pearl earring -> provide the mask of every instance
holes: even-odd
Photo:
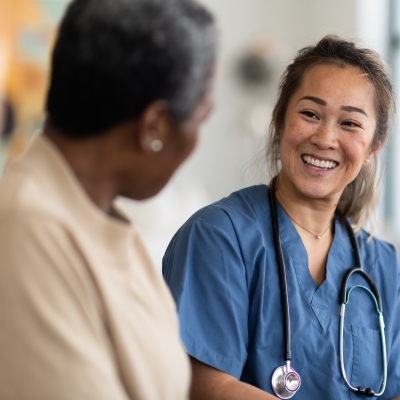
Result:
[[[370,159],[366,159],[365,161],[368,165],[370,163]]]
[[[156,139],[152,141],[150,145],[151,149],[155,152],[158,152],[162,150],[163,146],[162,140]]]

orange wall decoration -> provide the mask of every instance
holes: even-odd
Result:
[[[33,132],[41,127],[44,117],[44,101],[47,88],[50,54],[59,20],[69,0],[0,0],[0,94],[2,113],[2,127],[7,122],[12,128],[9,139],[2,138],[1,142],[4,158],[9,158],[22,151]],[[4,103],[8,105],[8,113],[5,112]],[[0,163],[5,163],[3,158]]]

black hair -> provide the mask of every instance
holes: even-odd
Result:
[[[181,123],[189,116],[204,93],[212,71],[216,50],[216,31],[214,19],[210,12],[194,0],[74,0],[70,5],[61,23],[52,58],[52,69],[46,107],[48,122],[66,136],[73,138],[81,138],[96,135],[118,124],[138,117],[149,104],[156,100],[166,100],[175,123]]]

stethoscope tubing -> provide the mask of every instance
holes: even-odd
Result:
[[[382,313],[378,311],[379,315],[380,334],[381,340],[382,359],[383,373],[383,379],[381,389],[378,393],[374,393],[374,395],[369,397],[377,397],[381,396],[384,392],[386,387],[387,379],[387,365],[386,344],[384,327],[385,327],[384,321]],[[341,370],[343,378],[347,384],[353,391],[358,393],[361,388],[352,386],[348,380],[347,377],[344,364],[343,346],[344,340],[343,341],[344,326],[345,308],[348,300],[340,306],[340,329],[339,340],[340,362]]]
[[[340,365],[343,378],[346,383],[351,390],[359,394],[363,394],[369,397],[378,397],[382,395],[385,389],[387,380],[387,364],[386,345],[382,303],[378,288],[370,276],[362,268],[359,247],[353,230],[347,218],[342,218],[347,229],[354,253],[355,262],[356,266],[350,269],[345,275],[342,282],[340,294],[340,300],[341,304],[340,311],[339,343],[340,361]],[[368,291],[374,299],[379,317],[382,355],[383,373],[383,379],[380,391],[376,394],[371,388],[356,387],[352,386],[347,378],[345,370],[343,352],[343,338],[345,309],[350,297],[350,293],[356,287],[360,287]],[[277,177],[274,177],[271,182],[269,193],[275,248],[279,270],[280,286],[283,318],[284,340],[284,360],[290,363],[291,357],[291,341],[290,316],[286,273],[286,269],[283,257],[279,231],[276,200],[275,194]],[[369,285],[371,289],[361,286],[355,286],[347,292],[347,285],[350,278],[355,273],[362,275]],[[339,210],[336,215],[340,216]]]
[[[282,307],[283,318],[284,338],[284,361],[291,361],[291,338],[290,313],[287,286],[286,269],[283,257],[277,256],[280,282],[280,288]],[[279,231],[276,202],[275,198],[276,176],[272,181],[269,193],[274,234],[275,254],[278,255],[282,255],[282,250]]]
[[[353,230],[349,222],[346,218],[343,218],[352,246],[356,263],[356,266],[347,271],[343,279],[340,294],[340,300],[341,304],[340,309],[340,328],[339,340],[340,362],[341,370],[343,378],[349,387],[356,392],[360,392],[360,387],[355,387],[351,385],[347,378],[344,365],[343,346],[344,321],[345,315],[345,310],[350,298],[350,294],[354,287],[348,291],[347,290],[348,281],[353,274],[360,274],[368,283],[370,290],[363,286],[356,286],[368,291],[375,302],[378,314],[380,330],[382,356],[383,378],[380,391],[368,397],[379,397],[384,393],[387,381],[387,357],[386,350],[385,327],[383,315],[383,309],[381,297],[378,289],[375,283],[369,274],[362,269],[359,247]]]
[[[358,243],[356,239],[355,234],[349,222],[346,218],[343,218],[345,226],[347,230],[354,252],[355,261],[356,266],[350,269],[345,275],[343,279],[341,288],[340,297],[341,304],[347,303],[346,299],[347,295],[347,284],[350,278],[354,273],[358,273],[362,275],[366,279],[372,290],[375,296],[378,303],[378,309],[381,314],[383,311],[381,297],[378,289],[375,283],[368,273],[363,270],[362,268],[360,255]]]

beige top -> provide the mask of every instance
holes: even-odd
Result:
[[[131,224],[105,214],[93,204],[56,148],[44,135],[36,137],[26,152],[10,164],[0,185],[0,399],[59,400],[128,400],[182,400],[188,398],[190,374],[188,360],[179,339],[177,319],[172,298],[161,277],[152,265],[136,230]]]

